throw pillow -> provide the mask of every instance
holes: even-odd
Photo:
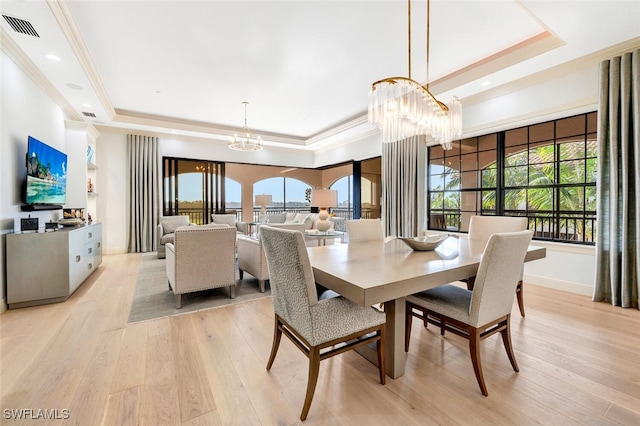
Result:
[[[313,224],[313,221],[309,214],[297,214],[294,219],[292,223],[304,223],[305,225],[305,229],[311,229]]]
[[[178,217],[174,217],[161,219],[162,226],[164,234],[169,234],[173,233],[177,227],[189,225],[189,220],[188,216],[180,216]]]
[[[230,226],[231,227],[235,227],[236,225],[236,216],[233,214],[213,214],[211,215],[212,219],[212,223],[219,224],[226,224]]]
[[[298,213],[292,212],[287,212],[286,215],[285,222],[288,222],[293,223],[294,220],[297,214]]]
[[[286,219],[286,213],[279,213],[277,214],[271,214],[268,216],[267,223],[285,223]]]

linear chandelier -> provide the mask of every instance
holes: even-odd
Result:
[[[239,151],[257,151],[262,150],[262,141],[260,136],[252,135],[247,125],[247,108],[248,102],[244,101],[244,126],[241,134],[235,133],[228,143],[228,148]]]
[[[443,149],[451,149],[452,140],[461,138],[462,132],[462,105],[456,96],[447,106],[429,92],[429,41],[430,19],[430,0],[427,0],[426,62],[427,78],[426,84],[422,85],[411,78],[411,0],[408,0],[408,77],[391,77],[374,82],[369,93],[368,114],[368,122],[377,125],[381,130],[383,142],[392,142],[419,135],[429,136],[442,145]]]

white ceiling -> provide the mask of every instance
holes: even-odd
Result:
[[[243,101],[248,101],[248,126],[271,144],[310,149],[321,146],[323,141],[343,132],[353,138],[355,133],[374,130],[366,121],[367,95],[372,82],[390,76],[407,76],[407,4],[405,0],[299,1],[38,1],[0,0],[2,14],[29,21],[41,37],[17,33],[2,19],[2,48],[58,102],[71,119],[115,127],[201,135],[221,141],[243,124]],[[640,44],[640,1],[587,1],[433,0],[431,6],[430,54],[429,74],[432,92],[445,103],[455,94],[466,104],[481,102],[503,88],[515,90],[540,72],[566,73],[565,64],[593,66],[595,56]],[[426,83],[426,2],[412,2],[412,78]],[[50,53],[62,58],[58,63],[44,57]],[[82,112],[94,113],[96,118],[82,116]],[[487,80],[493,81],[488,87],[480,84]]]

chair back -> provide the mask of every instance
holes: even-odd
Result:
[[[261,239],[268,265],[274,311],[300,333],[306,336],[312,336],[312,321],[310,307],[318,303],[313,272],[302,232],[294,230],[283,229],[267,226],[260,226]]]
[[[347,233],[349,242],[384,241],[384,232],[382,222],[377,219],[359,219],[355,220],[346,220]]]
[[[168,234],[173,233],[178,227],[183,226],[189,226],[189,216],[185,215],[178,215],[176,216],[164,216],[160,217],[160,224],[162,225],[163,233]]]
[[[443,214],[431,214],[430,218],[429,223],[430,228],[432,229],[447,230],[445,215]]]
[[[528,219],[524,217],[489,216],[472,216],[470,220],[468,235],[468,238],[473,240],[482,241],[485,245],[493,233],[501,233],[523,231],[527,229]]]
[[[510,313],[512,309],[516,286],[519,279],[526,254],[534,231],[518,231],[520,232],[496,233],[490,237],[485,249],[476,277],[469,309],[470,319],[473,326],[480,326]]]
[[[260,229],[264,226],[269,226],[274,228],[294,230],[304,233],[306,228],[304,223],[275,223],[271,224],[258,224],[258,238],[260,238]]]
[[[177,277],[186,277],[185,281],[199,281],[202,286],[203,276],[215,275],[215,281],[226,282],[234,282],[235,275],[236,231],[227,225],[203,225],[201,226],[187,226],[177,228],[174,233],[175,261],[175,273]],[[183,281],[183,285],[191,285]]]
[[[211,214],[211,219],[213,224],[226,224],[232,227],[236,226],[237,219],[236,214],[230,214],[226,213],[228,214]]]

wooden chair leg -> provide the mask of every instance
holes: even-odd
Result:
[[[516,290],[516,295],[519,308],[522,317],[525,317],[524,303],[523,296],[523,282],[524,281],[520,280],[517,285]]]
[[[258,280],[259,288],[260,292],[263,293],[266,291],[265,284],[265,280]]]
[[[386,377],[385,354],[385,329],[386,325],[382,325],[382,326],[379,332],[380,339],[377,342],[377,351],[378,363],[380,379],[380,384],[385,385],[386,381]]]
[[[320,359],[320,350],[316,347],[311,347],[309,353],[309,368],[307,389],[304,403],[302,411],[300,418],[303,422],[305,420],[308,414],[311,405],[315,390],[319,373]]]
[[[274,329],[274,334],[271,352],[266,368],[269,371],[274,361],[280,344],[282,334],[281,327],[280,329],[281,324],[277,316],[276,316],[274,324],[275,324]]]
[[[484,396],[488,396],[488,392],[485,383],[483,375],[480,354],[480,331],[476,328],[471,328],[469,331],[469,346],[471,358],[476,378],[480,387],[481,391]]]
[[[181,294],[174,294],[175,302],[176,309],[180,309],[181,307]]]
[[[515,358],[515,354],[513,350],[510,332],[510,316],[508,316],[506,322],[506,328],[500,332],[502,336],[504,346],[508,356],[510,362],[515,372],[519,372],[519,368]]]
[[[469,291],[473,290],[475,282],[475,277],[470,277],[466,280],[467,288]]]
[[[241,281],[243,278],[244,271],[240,269],[239,270],[239,277]]]
[[[405,352],[408,352],[410,343],[410,339],[412,322],[412,308],[407,307],[405,317]]]

